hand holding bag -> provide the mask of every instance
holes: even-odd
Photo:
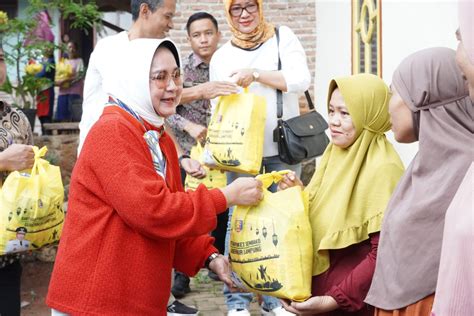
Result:
[[[307,195],[299,185],[273,193],[267,190],[272,184],[280,181],[289,170],[284,170],[256,176],[262,182],[264,189],[264,199],[256,206],[236,206],[232,215],[229,257],[233,271],[232,278],[235,284],[239,287],[252,292],[297,301],[303,301],[311,296],[311,283],[313,256],[312,235],[311,226],[309,220],[308,199]]]
[[[230,171],[239,173],[258,174],[261,167],[263,154],[264,132],[265,125],[261,123],[266,121],[266,101],[265,97],[257,95],[248,91],[248,89],[244,89],[242,93],[225,96],[220,97],[214,113],[211,118],[208,128],[205,147],[203,153],[203,159],[204,164],[211,168]]]
[[[273,140],[278,143],[278,150],[280,159],[284,162],[291,165],[297,164],[306,159],[316,157],[322,155],[330,141],[325,132],[328,127],[327,123],[321,115],[315,109],[308,91],[304,91],[309,106],[310,112],[287,120],[283,120],[282,91],[277,89],[277,126],[273,132]],[[278,56],[278,70],[281,70],[281,60]],[[278,28],[276,28],[277,43],[279,43],[279,35]]]
[[[64,189],[61,178],[60,168],[49,164],[49,162],[41,158],[46,154],[47,147],[40,148],[34,147],[35,159],[34,165],[31,170],[11,172],[0,190],[0,255],[37,249],[57,242],[60,237],[64,220],[63,202],[64,198]]]
[[[212,169],[205,166],[202,167],[206,170],[206,175],[204,178],[200,179],[190,176],[192,175],[187,174],[185,180],[185,190],[191,189],[192,190],[196,190],[199,185],[204,184],[208,189],[219,188],[224,188],[227,184],[227,180],[225,172],[216,169]],[[203,164],[202,160],[202,156],[203,148],[199,142],[194,146],[192,148],[190,154],[191,158],[198,161]]]

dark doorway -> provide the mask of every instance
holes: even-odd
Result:
[[[69,40],[74,42],[78,44],[78,50],[79,56],[83,59],[85,67],[87,67],[90,56],[93,50],[94,42],[94,29],[88,29],[87,32],[83,30],[79,30],[71,27],[72,21],[71,17],[68,19],[61,19],[61,39],[63,39],[65,34],[68,34]]]

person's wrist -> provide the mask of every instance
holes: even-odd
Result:
[[[178,159],[179,165],[181,166],[183,158],[184,159],[190,159],[192,158],[188,155],[186,154],[181,155]]]
[[[220,255],[219,253],[215,252],[213,253],[206,259],[205,264],[205,268],[210,269],[210,265],[213,260],[217,259]]]
[[[183,131],[189,134],[190,128],[192,123],[189,121],[185,123],[184,123],[183,127]]]
[[[200,87],[198,90],[198,99],[201,100],[206,99],[205,96],[205,92],[204,87]]]
[[[252,72],[252,77],[253,81],[252,79],[253,82],[257,82],[260,77],[260,74],[258,70],[257,69],[253,69]]]
[[[228,185],[225,187],[220,189],[224,196],[226,200],[227,206],[228,207],[230,207],[234,205],[233,194],[231,189],[229,185]]]

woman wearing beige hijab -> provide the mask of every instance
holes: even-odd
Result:
[[[458,188],[473,157],[472,144],[474,129],[473,123],[474,108],[464,81],[455,61],[455,52],[447,48],[433,48],[420,51],[406,58],[399,66],[394,74],[391,88],[393,93],[389,106],[393,131],[397,141],[407,143],[419,140],[419,151],[402,178],[389,203],[382,227],[375,273],[366,301],[377,308],[375,315],[430,315],[436,284],[440,259],[445,213]]]
[[[279,26],[279,44],[276,35],[275,26],[266,21],[263,14],[263,0],[223,0],[228,24],[232,33],[232,38],[214,53],[210,65],[210,81],[231,81],[244,88],[248,87],[251,93],[265,97],[267,106],[265,125],[262,168],[266,172],[277,170],[290,169],[299,173],[300,165],[288,165],[282,162],[278,155],[277,143],[273,139],[273,131],[277,124],[277,89],[282,90],[283,112],[283,120],[299,115],[298,97],[308,88],[311,80],[303,47],[291,29],[285,26]],[[252,293],[230,293],[225,287],[224,292],[230,316],[250,316],[249,307],[253,297]],[[288,315],[278,300],[272,297],[263,296],[262,315]],[[228,184],[235,180],[238,175],[234,173],[228,173]],[[278,71],[278,53],[281,60],[281,69]],[[229,210],[229,228],[233,209]],[[212,106],[216,105],[216,100],[212,100]]]

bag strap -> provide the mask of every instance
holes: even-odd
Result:
[[[278,89],[277,90],[277,119],[281,119],[283,115],[283,110],[282,91]],[[280,39],[279,36],[279,27],[275,27],[275,33],[277,42],[278,60],[278,70],[281,70],[281,62],[279,48],[279,43]],[[315,110],[314,105],[308,90],[307,89],[304,93],[310,110]]]
[[[310,110],[314,110],[315,108],[312,100],[308,90],[307,90],[303,93],[305,93],[306,101],[307,99],[308,106]]]
[[[276,90],[277,94],[277,118],[280,119],[282,118],[283,114],[282,95],[282,91],[278,89]],[[280,40],[279,35],[279,27],[275,27],[275,32],[277,44],[278,60],[278,71],[281,70],[281,62],[279,48],[279,44]]]

